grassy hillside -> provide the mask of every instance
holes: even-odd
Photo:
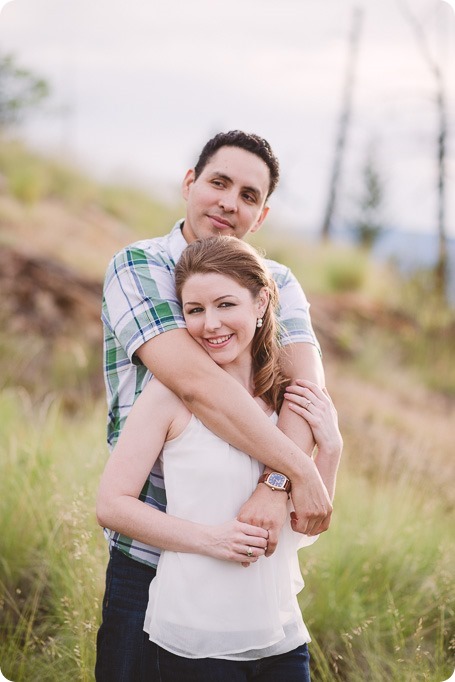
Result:
[[[328,386],[338,408],[345,446],[331,530],[300,555],[306,586],[299,599],[313,638],[311,646],[315,682],[445,681],[453,672],[455,642],[453,544],[455,481],[452,461],[455,394],[454,315],[422,290],[422,281],[404,282],[389,270],[373,267],[365,253],[310,245],[268,235],[265,229],[259,240],[270,256],[289,263],[302,282],[312,304],[312,317],[323,347]],[[107,456],[104,438],[105,408],[102,384],[99,309],[102,273],[113,251],[136,238],[166,231],[180,210],[163,206],[134,189],[104,188],[75,172],[37,157],[18,145],[3,145],[0,153],[0,271],[3,298],[0,307],[0,519],[2,531],[0,569],[0,668],[6,677],[17,682],[91,681],[107,550],[93,514],[97,482]]]
[[[181,206],[168,206],[155,197],[133,187],[104,185],[95,182],[81,173],[59,162],[44,158],[30,151],[19,143],[0,140],[0,242],[33,254],[44,255],[71,267],[88,276],[102,278],[108,262],[115,251],[134,240],[165,233],[181,214]]]

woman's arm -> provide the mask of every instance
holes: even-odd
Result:
[[[284,398],[290,410],[304,418],[308,423],[312,430],[317,446],[316,465],[323,481],[332,500],[335,492],[336,478],[343,446],[343,440],[339,429],[337,411],[326,389],[322,389],[315,383],[305,380],[295,380],[293,384],[287,387]]]
[[[275,550],[281,529],[288,517],[286,493],[278,491],[272,491],[266,485],[260,484],[247,502],[243,505],[239,515],[240,520],[269,529],[269,538],[267,556],[271,555]],[[319,386],[324,386],[324,373],[320,356],[315,345],[308,343],[299,342],[288,345],[281,349],[280,359],[282,372],[293,384],[298,377],[306,377]],[[280,411],[278,422],[278,427],[303,451],[311,455],[315,444],[313,433],[309,424],[296,413],[289,409],[288,402],[284,402]],[[319,527],[315,519],[309,519],[303,532],[307,534],[319,533]],[[300,509],[298,498],[299,491],[291,476],[293,501],[296,510]],[[302,527],[297,528],[294,523],[294,529],[302,532]],[[281,468],[274,469],[286,474]],[[311,457],[306,458],[314,464]],[[267,471],[273,470],[268,466]],[[307,495],[311,493],[303,491]]]
[[[138,398],[129,415],[117,444],[107,463],[101,479],[97,499],[96,511],[98,522],[104,526],[145,543],[169,550],[202,554],[221,559],[244,563],[251,563],[264,554],[267,543],[267,531],[236,520],[216,526],[207,526],[170,516],[151,507],[138,499],[144,483],[161,451],[165,441],[178,435],[187,424],[190,414],[178,398],[157,380],[152,380]],[[247,556],[249,546],[253,551],[252,557]]]

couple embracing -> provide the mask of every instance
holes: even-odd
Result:
[[[187,214],[166,237],[138,242],[117,253],[108,268],[104,290],[105,374],[109,405],[108,441],[113,450],[101,479],[96,514],[109,539],[110,553],[103,604],[103,621],[98,634],[96,681],[183,680],[239,681],[310,680],[307,631],[296,598],[303,585],[296,549],[309,544],[329,526],[337,471],[342,447],[335,409],[325,389],[319,349],[310,321],[308,302],[294,276],[285,266],[263,258],[241,239],[260,228],[268,212],[267,200],[278,182],[279,165],[267,142],[257,136],[235,131],[217,135],[206,144],[195,167],[187,172],[182,186]],[[317,458],[310,457],[316,442]]]

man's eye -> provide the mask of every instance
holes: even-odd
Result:
[[[256,198],[254,195],[250,194],[244,194],[243,196],[246,201],[250,203],[254,203],[256,202]]]
[[[224,183],[222,181],[218,180],[212,180],[212,184],[217,187],[224,187]]]

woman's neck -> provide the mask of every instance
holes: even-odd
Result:
[[[223,367],[223,369],[235,379],[253,396],[254,394],[254,378],[251,358],[246,362],[238,362],[240,363],[233,362]]]
[[[243,365],[232,363],[223,367],[223,369],[235,379],[253,396],[255,391],[253,370],[252,365],[252,361]],[[271,415],[274,411],[272,407],[265,402],[262,398],[256,396],[255,400],[260,406],[266,414]]]

